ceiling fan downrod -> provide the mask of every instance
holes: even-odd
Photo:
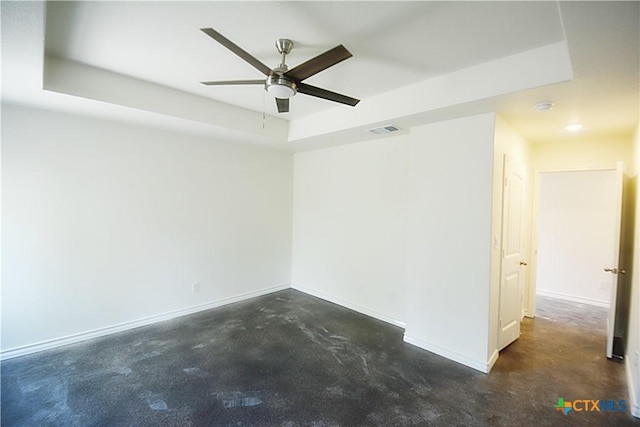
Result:
[[[275,43],[276,47],[278,51],[281,55],[281,62],[279,66],[273,71],[278,71],[281,75],[288,70],[288,68],[285,62],[286,60],[286,55],[290,53],[290,52],[293,47],[293,42],[289,39],[278,39]]]

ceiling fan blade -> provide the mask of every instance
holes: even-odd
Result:
[[[263,85],[265,84],[265,80],[235,80],[233,81],[209,81],[201,82],[201,84],[209,86],[222,85],[248,85],[259,84]]]
[[[338,63],[351,57],[353,55],[342,45],[340,45],[307,61],[297,66],[285,73],[285,75],[294,79],[299,82],[320,72]]]
[[[353,106],[357,105],[361,100],[344,95],[333,92],[328,90],[313,86],[303,83],[298,83],[297,87],[297,91],[304,94],[325,99],[328,100],[348,105]]]
[[[284,113],[289,112],[289,99],[287,98],[288,99],[275,98],[279,114],[280,113]]]
[[[202,31],[244,60],[264,74],[264,75],[269,76],[272,72],[272,70],[256,58],[216,31],[211,28],[201,28]]]

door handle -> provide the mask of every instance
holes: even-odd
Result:
[[[520,261],[519,265],[520,264],[522,266],[526,266],[529,264],[525,261]]]
[[[618,269],[616,268],[604,268],[605,273],[606,272],[609,272],[613,274],[618,274]],[[623,273],[622,274],[626,273],[626,271]]]

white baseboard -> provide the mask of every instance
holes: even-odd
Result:
[[[442,347],[408,335],[405,332],[404,341],[413,345],[459,363],[477,370],[484,373],[489,373],[498,357],[498,351],[495,352],[488,361],[479,361],[451,350]]]
[[[535,294],[542,296],[574,302],[586,304],[605,308],[609,308],[610,304],[605,301],[581,297],[550,291],[545,290],[537,289]]]
[[[366,315],[393,325],[405,329],[406,323],[371,309],[351,303],[341,299],[296,284],[292,284],[292,288],[310,295],[341,306]]]
[[[489,373],[490,372],[497,361],[499,357],[499,352],[498,350],[494,350],[493,354],[492,354],[487,363],[487,369],[485,373]]]
[[[640,403],[639,399],[640,387],[640,352],[636,352],[634,357],[625,357],[625,364],[626,376],[630,401],[630,411],[633,416],[640,419]],[[633,378],[633,370],[630,363],[636,364],[636,374],[637,378]]]
[[[5,360],[54,348],[108,335],[119,332],[187,315],[241,301],[253,298],[275,292],[291,288],[291,284],[283,284],[222,299],[199,305],[159,314],[139,319],[75,334],[10,349],[0,352],[0,360]]]

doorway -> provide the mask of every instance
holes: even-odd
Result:
[[[620,316],[625,314],[616,309],[620,299],[617,291],[624,288],[624,242],[620,242],[625,223],[621,220],[623,205],[622,189],[624,180],[621,161],[616,169],[578,170],[542,172],[536,174],[534,191],[537,196],[537,209],[532,226],[532,268],[527,311],[532,318],[535,313],[536,295],[575,302],[590,306],[605,307],[608,311],[606,356],[612,358],[614,335],[618,341],[624,333],[619,330],[622,324]],[[619,349],[613,355],[624,355],[623,349]]]

